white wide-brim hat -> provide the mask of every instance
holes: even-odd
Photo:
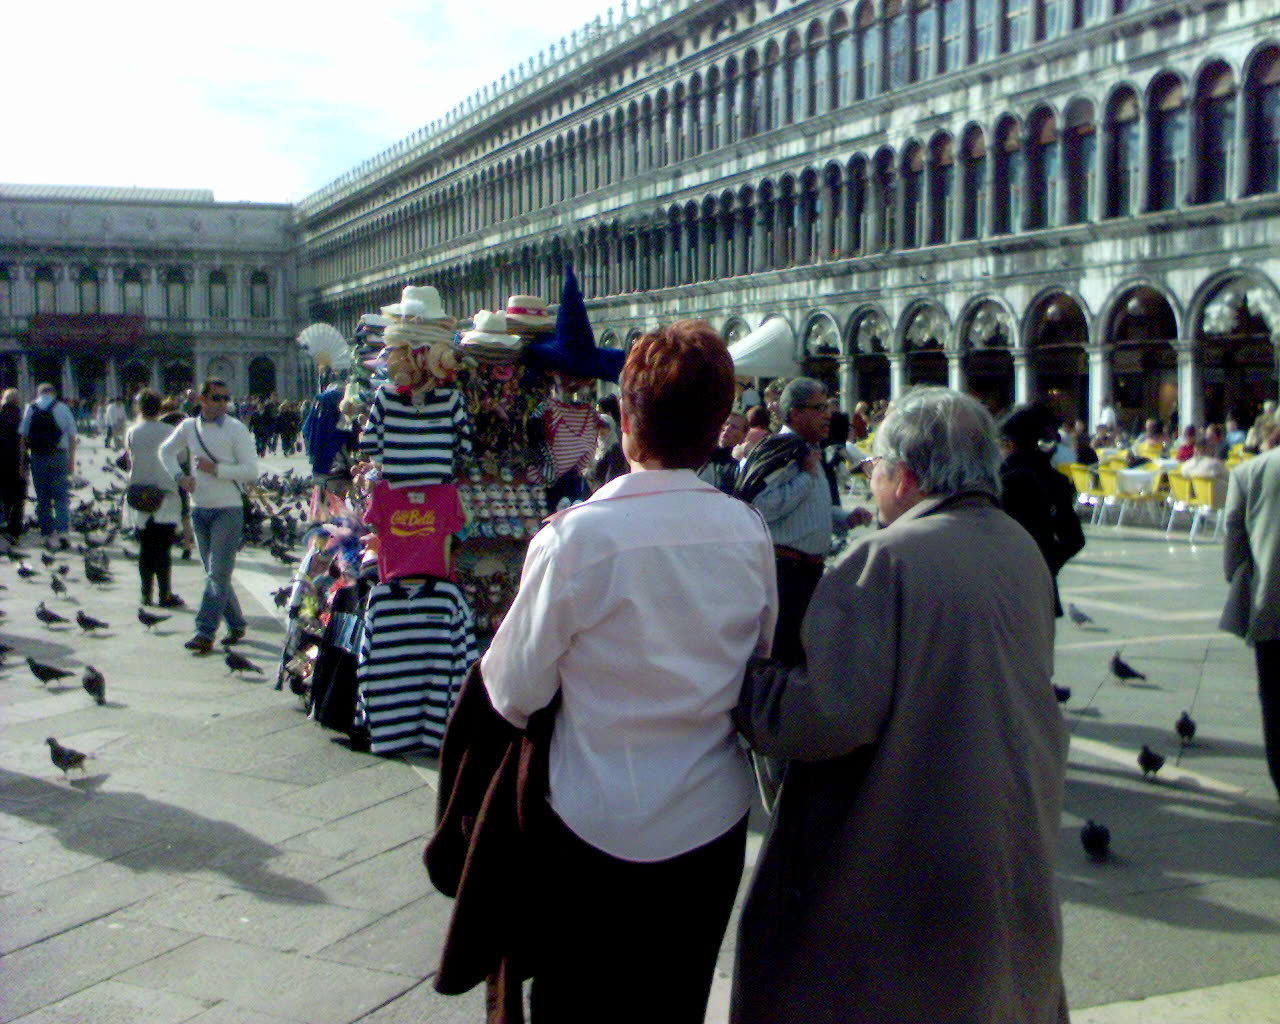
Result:
[[[506,330],[514,333],[530,330],[554,330],[554,318],[548,313],[546,301],[536,296],[514,295],[509,297],[505,314],[507,323]]]
[[[380,310],[385,316],[441,321],[449,319],[443,308],[437,289],[431,286],[407,286],[403,289],[401,302],[384,307]]]

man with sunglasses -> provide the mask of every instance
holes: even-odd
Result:
[[[183,645],[197,655],[211,652],[219,621],[225,621],[227,628],[222,644],[227,647],[244,639],[246,623],[231,581],[244,527],[243,488],[259,477],[254,439],[246,427],[227,412],[231,396],[226,381],[214,378],[206,380],[199,395],[199,411],[182,422],[160,448],[161,462],[182,489],[192,497],[192,521],[201,560],[206,573],[206,584],[195,622],[195,635]],[[191,470],[188,475],[179,465],[179,457],[187,454]]]

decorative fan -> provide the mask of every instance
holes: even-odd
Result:
[[[329,324],[318,323],[305,328],[296,339],[310,354],[319,368],[324,369],[346,370],[351,367],[352,361],[349,346],[340,332]]]

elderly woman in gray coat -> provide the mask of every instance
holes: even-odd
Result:
[[[1059,1023],[1068,1016],[1060,966],[1062,937],[1053,870],[1065,774],[1067,734],[1051,688],[1054,624],[1053,581],[1033,539],[998,506],[1000,456],[991,418],[978,402],[940,387],[909,392],[877,433],[871,487],[883,528],[857,543],[819,585],[802,626],[804,663],[791,668],[760,658],[750,664],[736,718],[756,752],[791,761],[741,921],[731,1014],[734,1024]]]

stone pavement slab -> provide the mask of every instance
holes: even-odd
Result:
[[[66,998],[18,1019],[15,1024],[181,1024],[196,1018],[210,1007],[207,1001],[125,984],[117,981],[106,981],[89,987]]]

